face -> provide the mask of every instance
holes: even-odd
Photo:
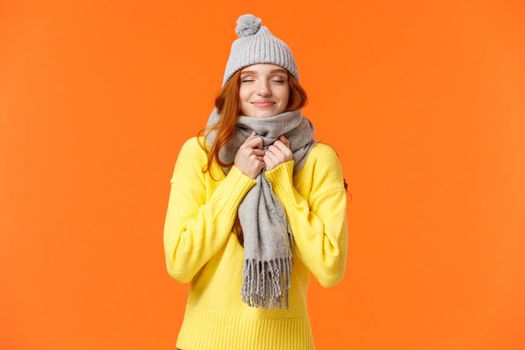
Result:
[[[239,97],[240,95],[241,109],[242,115],[257,117],[270,117],[280,113],[284,112],[288,103],[289,95],[289,85],[287,71],[280,66],[272,64],[255,64],[243,68],[241,71]]]

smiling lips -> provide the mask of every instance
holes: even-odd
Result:
[[[258,101],[252,102],[252,104],[258,107],[269,107],[273,105],[274,103],[273,101],[265,100],[260,100],[262,101]]]

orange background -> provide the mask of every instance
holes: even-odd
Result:
[[[525,349],[525,34],[525,4],[521,1],[326,1],[312,8],[298,2],[268,1],[248,7],[245,1],[216,2],[130,1],[9,1],[0,3],[0,349],[174,349],[189,286],[170,279],[165,269],[162,235],[171,174],[181,144],[204,126],[220,86],[239,14],[253,13],[293,50],[310,103],[302,111],[315,123],[317,139],[333,146],[339,154],[352,197],[349,201],[349,252],[346,279],[334,288],[324,289],[312,278],[308,302],[317,349],[448,349]]]

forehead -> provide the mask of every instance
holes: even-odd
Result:
[[[269,73],[267,74],[276,73],[285,73],[285,75],[287,71],[285,69],[278,65],[270,64],[255,64],[243,68],[241,71],[242,74],[258,74]]]

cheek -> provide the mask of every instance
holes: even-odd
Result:
[[[243,102],[249,98],[251,94],[249,90],[250,89],[242,88],[239,91],[239,96],[241,100]]]
[[[284,90],[280,90],[278,93],[279,98],[284,102],[286,102],[288,100],[289,96],[289,90],[287,89],[282,89]]]

